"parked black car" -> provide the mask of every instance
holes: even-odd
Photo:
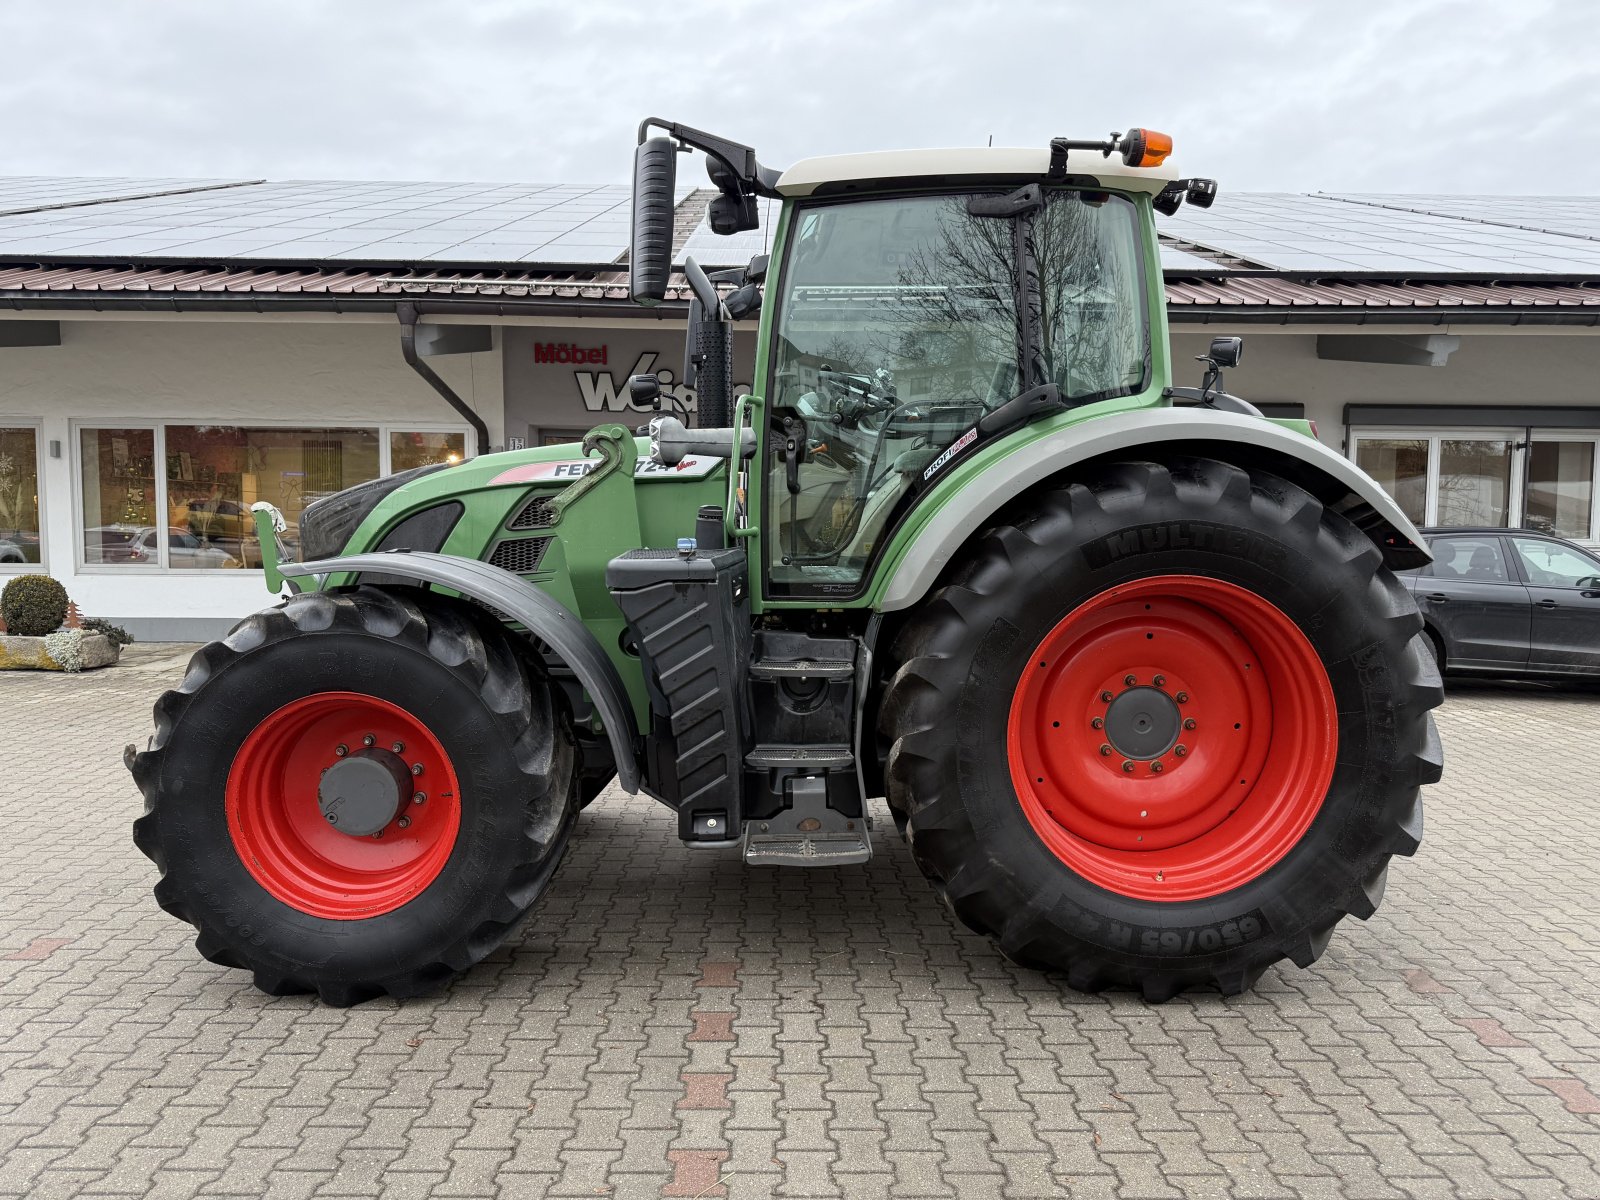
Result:
[[[1529,530],[1488,527],[1453,527],[1422,530],[1435,557],[1432,565],[1400,575],[1416,596],[1435,652],[1445,672],[1540,677],[1600,675],[1600,557],[1574,542]]]

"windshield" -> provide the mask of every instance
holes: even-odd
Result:
[[[855,591],[902,498],[926,482],[942,454],[981,417],[1030,387],[1019,362],[1015,221],[969,215],[966,194],[831,203],[800,211],[789,245],[774,356],[771,411],[780,424],[769,469],[769,521],[775,526],[768,571],[774,593]],[[1124,196],[1052,189],[1033,227],[1043,315],[1039,332],[1044,372],[1068,402],[1080,403],[1139,391],[1148,372],[1148,332],[1141,275],[1138,211]],[[788,454],[789,441],[805,446],[804,454]]]

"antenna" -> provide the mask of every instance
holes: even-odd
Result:
[[[988,139],[988,146],[992,148],[993,142],[993,134],[991,133]]]

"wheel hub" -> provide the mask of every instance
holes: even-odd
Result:
[[[1163,690],[1150,686],[1129,687],[1115,698],[1107,708],[1104,719],[1105,736],[1117,754],[1126,759],[1149,760],[1162,757],[1176,744],[1181,727],[1181,714],[1175,701]]]
[[[411,800],[414,790],[411,770],[399,756],[386,749],[362,749],[338,760],[322,774],[318,789],[318,805],[327,822],[340,832],[355,837],[365,837],[381,832]]]

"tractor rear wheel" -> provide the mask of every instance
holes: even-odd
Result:
[[[179,688],[164,694],[155,706],[156,733],[129,762],[147,805],[134,827],[136,844],[163,872],[154,892],[162,908],[197,928],[197,948],[211,962],[252,971],[256,985],[272,995],[311,991],[341,1007],[385,994],[403,997],[434,991],[491,952],[540,896],[562,855],[576,811],[571,737],[543,680],[531,680],[506,633],[463,602],[364,588],[348,593],[308,593],[250,617],[195,655]]]
[[[1193,985],[1239,993],[1280,958],[1309,967],[1345,914],[1368,918],[1381,900],[1389,857],[1414,853],[1423,833],[1419,785],[1438,780],[1442,758],[1430,713],[1443,697],[1414,602],[1365,535],[1302,489],[1273,476],[1206,459],[1111,464],[1086,481],[1041,494],[978,539],[895,640],[880,726],[889,743],[887,797],[906,826],[914,857],[955,913],[1019,963],[1063,971],[1075,988],[1135,987],[1157,1002]]]

